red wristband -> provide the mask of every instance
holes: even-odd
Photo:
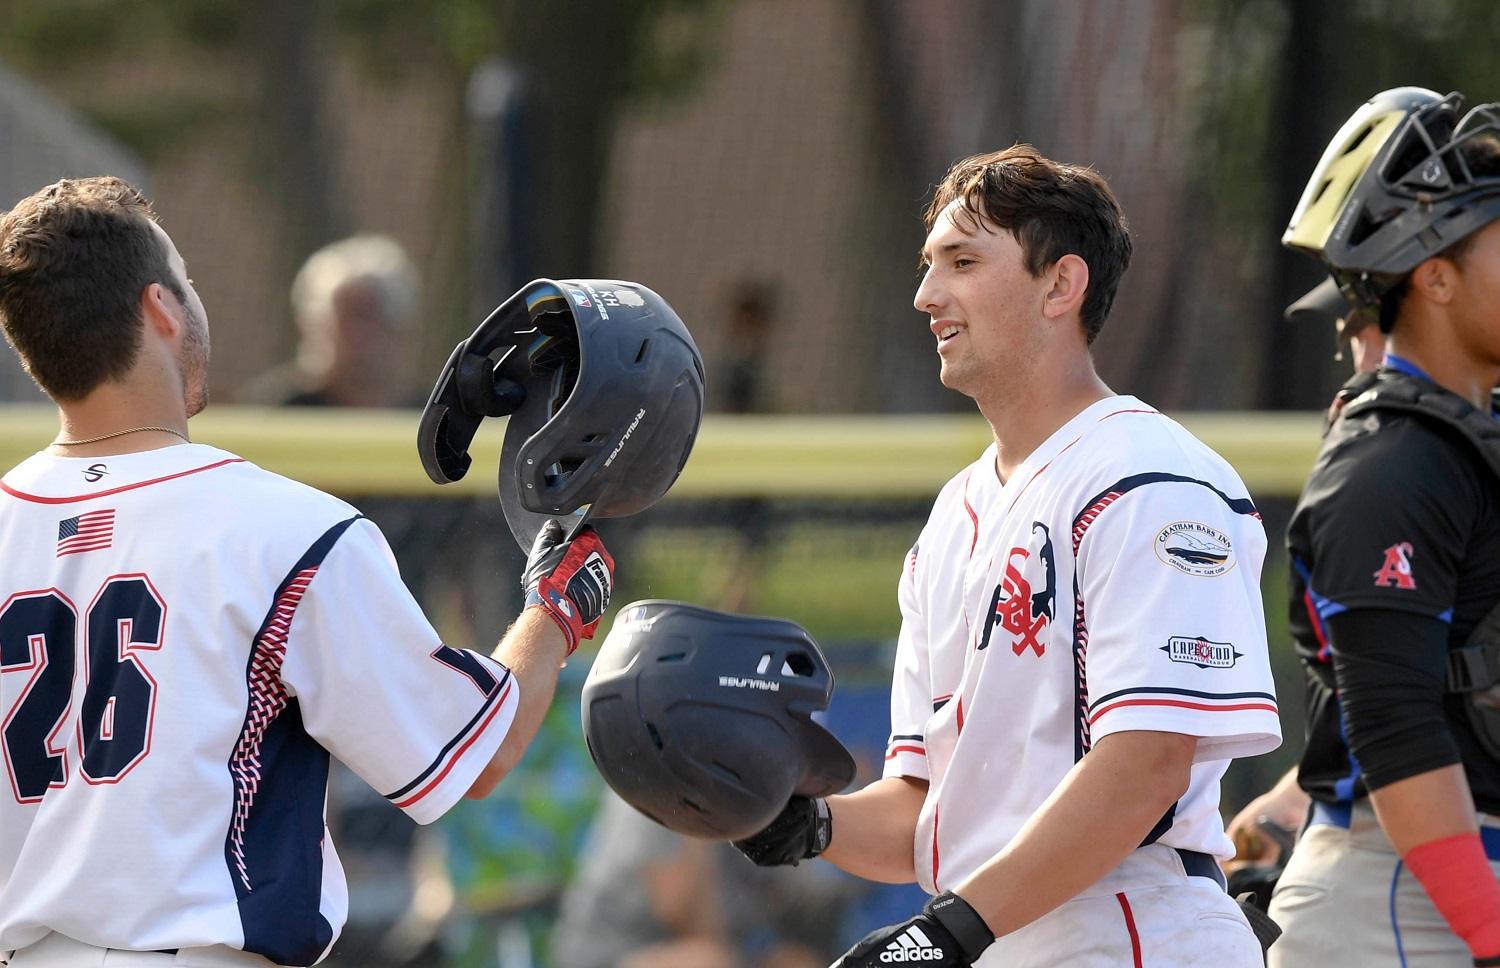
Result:
[[[1452,836],[1420,845],[1409,851],[1403,859],[1455,933],[1466,942],[1475,958],[1500,957],[1500,884],[1490,866],[1478,833],[1466,833]]]

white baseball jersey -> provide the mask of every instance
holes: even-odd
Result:
[[[27,946],[53,931],[101,947],[151,950],[226,944],[290,965],[309,965],[326,953],[346,917],[346,883],[323,819],[330,753],[419,822],[432,822],[461,797],[498,748],[514,715],[519,692],[507,668],[488,657],[444,646],[403,584],[379,530],[344,502],[205,445],[184,445],[100,459],[34,455],[0,480],[0,743],[6,776],[0,795],[0,951]]]
[[[1231,758],[1273,750],[1281,741],[1258,584],[1266,543],[1259,516],[1233,469],[1179,425],[1133,398],[1122,395],[1093,404],[1053,434],[1002,485],[995,470],[995,446],[943,488],[898,586],[903,618],[892,695],[892,733],[884,773],[928,779],[929,791],[915,834],[917,880],[930,892],[952,889],[1006,846],[1083,755],[1106,734],[1128,730],[1168,731],[1200,737],[1189,790],[1144,841],[1224,857],[1233,854],[1218,812],[1218,783]]]

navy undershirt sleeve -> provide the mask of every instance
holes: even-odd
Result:
[[[1349,747],[1364,775],[1367,788],[1373,790],[1413,776],[1460,762],[1459,750],[1443,713],[1445,670],[1450,625],[1441,620],[1397,609],[1354,609],[1328,617],[1327,624]]]

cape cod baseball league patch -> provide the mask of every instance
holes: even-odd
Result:
[[[1186,574],[1203,577],[1217,577],[1234,568],[1236,560],[1231,539],[1222,532],[1198,522],[1180,521],[1164,527],[1157,535],[1153,546],[1159,559]]]
[[[1200,636],[1195,637],[1171,636],[1166,646],[1160,647],[1161,651],[1166,652],[1171,661],[1192,664],[1202,668],[1231,668],[1242,654],[1236,651],[1231,643],[1212,641]]]

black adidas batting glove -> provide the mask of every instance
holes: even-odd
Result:
[[[935,968],[969,968],[994,941],[994,936],[982,917],[962,898],[950,892],[944,892],[926,904],[921,914],[904,922],[872,932],[842,956],[831,968],[884,968],[892,964],[912,964]]]
[[[732,842],[735,847],[758,866],[769,867],[789,865],[796,866],[800,860],[816,857],[826,849],[831,839],[831,816],[826,800],[794,795],[780,814],[763,830],[745,839]]]
[[[563,541],[563,528],[554,520],[549,520],[537,535],[522,580],[526,595],[525,608],[538,607],[544,609],[561,628],[567,640],[567,654],[571,655],[582,638],[592,638],[609,603],[612,589],[614,561],[592,526],[586,526],[570,541]]]

